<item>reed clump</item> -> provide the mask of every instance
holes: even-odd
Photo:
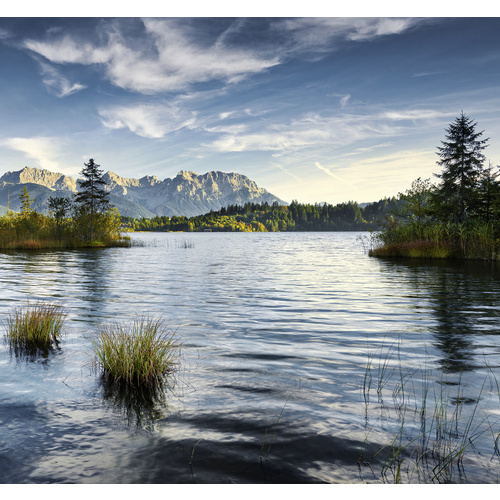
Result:
[[[38,302],[33,305],[28,305],[17,309],[7,317],[7,337],[12,346],[19,348],[34,349],[48,349],[57,341],[63,332],[66,314],[61,305],[42,302]]]
[[[368,433],[372,430],[382,431],[381,426],[392,435],[373,457],[365,459],[363,463],[371,463],[376,456],[382,463],[381,474],[384,482],[392,480],[397,483],[407,482],[432,483],[453,482],[453,474],[463,474],[466,456],[477,454],[476,446],[489,448],[493,456],[497,453],[500,421],[496,418],[500,396],[500,386],[492,369],[486,364],[487,373],[481,387],[468,396],[464,393],[467,387],[463,380],[464,372],[452,372],[447,375],[445,367],[441,373],[435,373],[427,366],[414,366],[406,360],[401,359],[400,344],[388,347],[377,360],[373,355],[369,355],[362,388],[365,407],[365,415]],[[373,380],[376,380],[376,406],[372,405],[370,394]],[[371,420],[374,428],[369,430]],[[376,410],[374,419],[371,410]]]
[[[144,387],[149,387],[162,384],[166,375],[170,374],[175,370],[180,352],[180,345],[176,342],[175,333],[165,326],[161,318],[155,319],[147,317],[136,318],[131,325],[125,325],[118,323],[101,326],[97,336],[93,342],[95,367],[102,372],[103,379],[110,383],[123,383],[137,388]]]

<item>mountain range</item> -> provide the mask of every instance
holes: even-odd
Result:
[[[251,203],[278,202],[281,206],[287,203],[260,187],[252,180],[242,174],[213,171],[200,175],[190,171],[181,171],[172,179],[159,180],[156,176],[145,176],[139,179],[122,177],[109,171],[103,175],[112,205],[118,208],[122,216],[138,218],[150,218],[157,215],[190,217],[207,213],[211,210],[217,211],[228,205]],[[19,171],[7,172],[0,178],[0,212],[5,213],[7,205],[13,211],[21,210],[19,196],[26,185],[29,194],[34,200],[32,208],[43,213],[47,213],[47,204],[49,197],[72,197],[78,187],[78,180],[60,173],[56,173],[43,169],[26,167]]]

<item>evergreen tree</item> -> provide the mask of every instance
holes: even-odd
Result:
[[[75,195],[75,201],[79,209],[78,211],[80,216],[89,217],[89,240],[93,241],[95,222],[97,214],[106,211],[109,207],[109,194],[104,188],[106,182],[102,179],[103,175],[103,171],[99,169],[100,165],[96,164],[91,157],[88,163],[84,163],[84,167],[80,173],[84,179],[78,183],[80,191]]]
[[[500,172],[494,172],[491,163],[489,163],[489,167],[485,168],[480,178],[478,187],[479,203],[479,215],[487,222],[498,220],[500,215],[499,209],[500,207],[500,184],[497,178],[500,174]]]
[[[26,186],[24,186],[22,192],[19,196],[21,201],[21,213],[27,215],[33,211],[31,207],[33,202],[33,200],[30,196],[29,194]]]
[[[443,181],[436,191],[437,201],[442,212],[452,219],[462,222],[469,216],[474,215],[478,208],[477,185],[481,175],[485,158],[482,152],[487,146],[488,139],[480,139],[484,131],[476,132],[476,123],[462,112],[446,130],[446,141],[441,141],[443,146],[438,148],[439,161],[437,163],[444,168],[441,174],[434,174]]]

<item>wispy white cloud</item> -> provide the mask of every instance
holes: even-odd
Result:
[[[58,145],[61,141],[55,138],[43,137],[32,137],[30,138],[16,137],[6,139],[1,143],[6,147],[24,153],[29,158],[35,161],[35,166],[55,172],[60,172],[60,162],[59,164],[60,150]]]
[[[423,72],[414,73],[412,76],[412,77],[417,78],[429,76],[432,76],[447,73],[444,71],[421,71]]]
[[[110,47],[97,47],[90,43],[83,43],[72,38],[68,34],[58,39],[47,41],[41,41],[28,39],[24,43],[26,48],[54,63],[61,64],[67,63],[90,64],[104,64],[109,62],[112,52]]]
[[[245,24],[245,20],[235,21],[213,40],[200,39],[195,26],[175,19],[161,18],[157,19],[143,19],[143,32],[141,36],[129,36],[118,21],[109,21],[96,41],[80,40],[74,35],[53,32],[48,34],[46,39],[29,39],[24,42],[26,48],[54,63],[62,64],[75,63],[87,65],[98,64],[103,66],[106,77],[116,86],[133,91],[149,94],[167,91],[185,91],[190,85],[215,80],[233,84],[253,74],[260,73],[284,62],[292,56],[306,52],[320,54],[331,50],[344,43],[370,40],[381,36],[399,34],[424,21],[416,18],[302,18],[278,20],[272,22],[266,34],[266,43],[248,46],[229,43]]]
[[[389,147],[393,145],[393,143],[389,142],[383,142],[385,143],[378,144],[368,147],[363,147],[357,148],[354,150],[348,153],[344,153],[341,157],[357,156],[355,155],[365,154],[380,148],[385,148]]]
[[[173,19],[143,19],[147,42],[127,37],[121,32],[118,26],[108,31],[106,43],[99,45],[88,43],[81,43],[68,35],[61,38],[44,41],[32,40],[25,40],[26,48],[54,63],[102,64],[109,80],[118,87],[147,94],[165,91],[180,91],[192,84],[216,79],[231,83],[238,81],[250,74],[263,71],[279,63],[278,57],[262,57],[248,49],[227,47],[221,42],[208,45],[197,42],[187,29]]]
[[[204,130],[211,133],[222,133],[234,135],[244,132],[249,127],[245,124],[222,124],[224,125],[211,126],[207,126],[203,127]]]
[[[366,41],[382,36],[399,34],[420,23],[430,21],[416,18],[346,18],[336,17],[314,18],[300,18],[281,20],[277,21],[275,25],[276,29],[287,33],[289,37],[290,50],[297,52],[319,52],[330,49],[348,41]]]
[[[0,28],[0,39],[7,39],[11,37],[11,33],[7,30],[2,28]]]
[[[426,120],[439,118],[448,116],[450,114],[448,113],[435,110],[425,109],[417,109],[415,110],[389,111],[383,113],[383,118],[396,121],[407,120]]]
[[[342,96],[340,100],[341,107],[344,108],[347,104],[351,96],[352,95],[349,94]]]
[[[85,85],[77,83],[71,83],[68,79],[61,75],[57,69],[48,64],[41,62],[40,64],[43,77],[43,82],[46,86],[49,92],[54,94],[59,97],[65,97],[80,91],[86,88]]]
[[[274,166],[283,172],[296,180],[300,182],[302,179],[296,175],[289,169],[285,168],[283,165],[279,164],[274,164]]]
[[[121,129],[125,128],[142,137],[154,139],[162,138],[171,133],[182,128],[194,126],[196,119],[196,114],[193,112],[188,112],[183,110],[174,104],[166,103],[168,104],[140,104],[128,106],[118,106],[100,109],[99,112],[104,126],[111,129]]]
[[[339,182],[345,185],[354,190],[357,190],[357,187],[348,182],[347,182],[337,175],[329,168],[323,166],[318,162],[316,160],[315,165],[318,169],[322,171]]]
[[[403,132],[401,127],[390,120],[381,120],[380,114],[363,116],[355,115],[339,115],[324,117],[318,114],[310,113],[298,119],[292,120],[287,124],[272,124],[264,128],[261,123],[259,131],[251,131],[244,133],[228,133],[205,146],[211,149],[228,152],[233,151],[272,151],[276,154],[286,154],[306,148],[322,146],[341,147],[368,138],[392,137]]]

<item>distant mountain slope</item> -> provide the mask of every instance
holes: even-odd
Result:
[[[111,194],[110,199],[111,203],[116,206],[122,215],[137,218],[150,218],[156,215],[177,216],[184,215],[188,217],[205,214],[211,210],[217,211],[224,207],[235,204],[242,205],[248,202],[257,203],[267,202],[271,204],[275,201],[283,205],[287,203],[260,187],[253,181],[247,177],[236,173],[210,172],[200,175],[193,172],[181,171],[175,178],[161,181],[155,176],[145,176],[139,179],[121,177],[113,172],[106,172],[103,177]],[[19,210],[20,204],[19,195],[22,191],[22,186],[27,184],[30,195],[35,201],[33,207],[36,211],[47,212],[47,201],[50,196],[59,196],[70,197],[77,189],[77,181],[65,175],[35,168],[26,167],[20,171],[8,172],[0,178],[0,205],[6,206],[8,194],[10,192],[10,209]]]
[[[54,190],[63,190],[76,191],[76,180],[61,173],[54,173],[44,169],[26,167],[19,171],[7,172],[0,178],[0,183],[3,182],[11,184],[28,184],[30,183],[44,186]]]
[[[47,206],[49,197],[53,196],[64,197],[69,197],[73,196],[73,192],[68,190],[58,190],[56,194],[54,190],[47,187],[46,186],[33,183],[13,184],[12,183],[0,182],[0,205],[7,207],[8,203],[11,211],[20,211],[21,207],[20,195],[23,191],[25,185],[30,196],[34,201],[32,207],[35,210],[42,213],[48,213]]]

